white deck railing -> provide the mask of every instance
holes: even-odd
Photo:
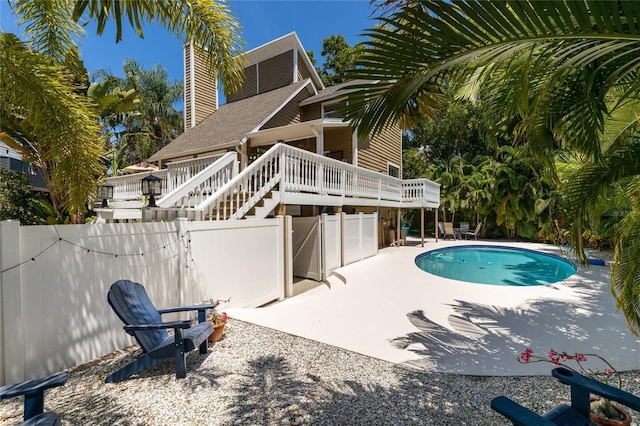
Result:
[[[403,180],[356,166],[284,144],[276,144],[238,174],[238,166],[235,153],[171,163],[167,170],[152,173],[164,180],[168,189],[158,203],[159,209],[154,215],[161,218],[163,208],[175,211],[190,212],[187,217],[200,220],[207,218],[211,220],[241,219],[269,193],[285,204],[320,204],[332,197],[331,205],[363,205],[411,208],[438,207],[440,203],[440,185],[426,179]],[[107,181],[117,186],[114,197],[118,199],[125,195],[132,198],[141,197],[140,179],[150,173],[141,173],[124,177],[111,178]]]
[[[422,207],[437,208],[440,204],[440,185],[427,179],[411,179],[402,181],[402,208],[420,208]]]
[[[357,205],[365,199],[379,205],[394,205],[400,207],[419,207],[439,207],[439,185],[426,179],[415,179],[404,182],[400,179],[349,164],[284,144],[276,144],[214,194],[196,207],[201,213],[201,218],[220,220],[241,218],[246,214],[268,193],[277,187],[281,197],[286,200],[290,199],[292,194],[305,194],[338,197],[342,197],[342,204]]]
[[[167,168],[152,172],[143,172],[108,178],[104,180],[114,186],[114,200],[133,200],[142,198],[141,181],[143,178],[152,174],[162,180],[162,190],[163,194],[169,194],[194,176],[219,159],[226,154],[219,154],[210,156],[172,162],[167,164]]]
[[[238,174],[238,167],[237,154],[234,152],[230,152],[220,157],[214,162],[195,174],[168,193],[158,201],[157,205],[162,208],[182,208],[195,207],[214,193],[226,183]],[[194,171],[186,169],[182,172],[185,178]],[[173,177],[176,174],[168,174]],[[176,184],[181,180],[176,180]]]

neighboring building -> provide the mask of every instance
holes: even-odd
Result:
[[[256,154],[279,142],[298,147],[354,165],[402,178],[402,131],[396,127],[367,140],[358,140],[351,126],[339,116],[337,110],[345,101],[338,90],[350,83],[325,88],[295,33],[291,33],[246,53],[245,81],[241,89],[228,97],[226,105],[218,106],[217,85],[208,78],[203,61],[194,53],[193,46],[185,46],[185,132],[150,158],[149,162],[159,162],[161,167],[167,162],[197,157],[234,150],[241,153],[241,167],[246,166]]]
[[[19,151],[13,149],[4,143],[0,141],[0,168],[2,168],[24,173],[29,179],[29,184],[32,189],[36,191],[42,191],[47,192],[48,190],[41,173],[32,163],[23,161],[23,158]]]

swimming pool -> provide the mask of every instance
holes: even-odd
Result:
[[[551,284],[566,279],[577,271],[575,264],[561,257],[531,250],[519,248],[499,246],[482,246],[474,245],[450,247],[426,252],[416,257],[415,262],[418,267],[426,272],[446,278],[473,283],[512,286],[530,286]]]

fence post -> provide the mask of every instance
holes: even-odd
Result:
[[[21,285],[21,269],[18,265],[20,264],[20,221],[0,221],[0,338],[1,347],[0,352],[0,384],[15,383],[25,379],[24,358],[24,339]]]
[[[283,239],[282,250],[283,257],[281,264],[284,265],[283,270],[284,285],[280,290],[279,299],[282,300],[285,298],[292,297],[294,293],[293,286],[293,248],[292,235],[293,231],[292,224],[292,216],[288,215],[277,215],[279,226],[282,230]]]
[[[187,275],[186,271],[189,264],[189,260],[187,251],[184,247],[184,240],[180,238],[188,233],[188,218],[177,218],[175,223],[176,223],[178,243],[180,246],[178,253],[178,280],[177,287],[178,285],[179,305],[176,306],[184,306],[185,302],[185,293],[187,288],[193,288],[187,281]],[[190,237],[186,237],[187,241]],[[192,304],[190,300],[189,304]]]
[[[340,261],[341,267],[345,266],[345,252],[346,248],[345,239],[345,229],[346,213],[342,212],[341,214],[340,212],[340,227],[341,233],[340,231],[341,237],[341,259]]]

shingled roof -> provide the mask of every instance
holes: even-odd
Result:
[[[307,86],[311,86],[310,80],[306,80],[248,98],[222,105],[219,109],[193,128],[189,129],[153,155],[147,161],[151,162],[165,160],[230,148],[241,143],[248,133],[257,130],[295,95]]]
[[[371,83],[370,81],[361,79],[357,79],[327,87],[321,90],[316,94],[300,102],[301,106],[309,105],[314,103],[321,102],[331,99],[346,95],[348,91],[349,86],[362,84]],[[342,93],[338,92],[342,90]]]

